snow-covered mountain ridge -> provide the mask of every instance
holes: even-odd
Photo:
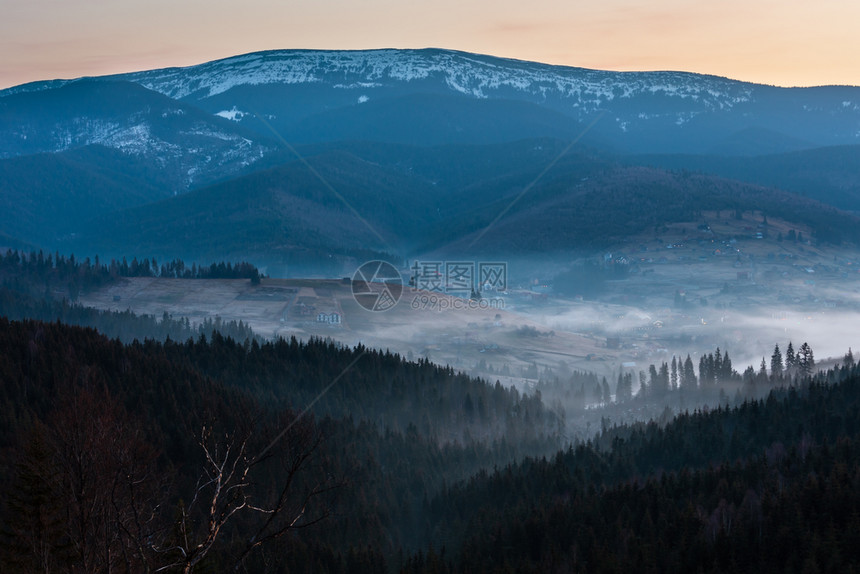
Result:
[[[501,90],[513,90],[537,97],[558,97],[573,100],[572,106],[599,107],[601,103],[648,93],[700,100],[707,106],[726,108],[751,98],[756,85],[732,81],[724,78],[681,72],[612,72],[550,65],[440,50],[300,51],[286,50],[254,53],[184,68],[174,68],[121,75],[123,79],[135,82],[171,97],[201,99],[217,95],[242,85],[291,84],[327,82],[336,88],[370,89],[400,82],[441,79],[451,90],[478,98],[490,97]]]
[[[821,146],[860,143],[860,87],[782,88],[687,72],[614,72],[544,64],[440,49],[405,50],[384,49],[350,51],[282,50],[252,53],[181,68],[169,68],[97,78],[130,82],[234,122],[265,137],[304,143],[345,139],[360,139],[429,145],[444,143],[484,143],[540,136],[572,138],[596,118],[595,135],[619,151],[670,152],[768,153]],[[23,85],[0,92],[0,104],[6,96],[53,91],[75,81],[56,80]],[[478,102],[514,102],[516,106],[483,105]]]

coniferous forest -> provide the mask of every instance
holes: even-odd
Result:
[[[263,341],[243,325],[191,325],[180,319],[99,313],[51,295],[76,284],[85,290],[149,266],[77,262],[70,258],[10,252],[2,259],[0,302],[0,489],[0,560],[4,572],[488,572],[853,572],[860,556],[860,372],[850,352],[838,365],[816,374],[810,346],[775,348],[768,368],[736,373],[726,350],[701,356],[697,372],[690,358],[651,367],[634,394],[631,372],[610,383],[575,372],[576,392],[594,393],[610,413],[613,405],[642,405],[711,403],[645,422],[611,423],[608,417],[595,435],[573,441],[566,433],[564,410],[548,405],[563,385],[556,380],[524,393],[422,360],[411,362],[393,353],[319,339]],[[255,281],[256,269],[223,265],[222,269]],[[181,262],[159,270],[182,278]],[[717,390],[730,383],[736,389],[732,398]]]

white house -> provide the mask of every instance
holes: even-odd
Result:
[[[338,325],[342,322],[340,314],[336,312],[328,313],[320,312],[317,316],[317,322],[320,323]]]

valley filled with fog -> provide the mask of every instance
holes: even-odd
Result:
[[[414,269],[404,265],[397,271],[403,287],[396,305],[380,313],[358,305],[352,286],[354,270],[344,265],[340,277],[292,279],[265,277],[255,286],[244,280],[205,279],[193,281],[156,277],[126,278],[81,296],[80,303],[100,309],[190,319],[193,325],[215,320],[242,322],[263,338],[325,338],[352,347],[358,345],[390,350],[410,360],[427,359],[479,378],[530,393],[542,387],[545,399],[557,398],[572,432],[581,438],[600,429],[596,423],[611,410],[614,422],[644,421],[663,411],[654,406],[642,411],[609,408],[616,400],[619,375],[632,375],[634,396],[640,390],[640,375],[650,380],[650,368],[691,357],[698,373],[700,359],[718,349],[729,356],[738,375],[751,368],[758,374],[763,359],[769,373],[774,347],[810,345],[820,368],[838,364],[856,343],[856,325],[860,315],[860,256],[851,245],[823,245],[803,239],[803,233],[781,219],[768,219],[759,212],[736,213],[727,211],[705,213],[696,221],[678,223],[638,234],[614,249],[597,252],[588,257],[514,257],[505,262],[505,289],[490,288],[477,296],[409,283]],[[666,396],[659,401],[675,413],[717,404],[718,395],[688,395],[684,402]],[[718,381],[724,389],[722,400],[732,404],[756,396],[738,380]],[[596,394],[580,373],[608,381],[611,398]]]

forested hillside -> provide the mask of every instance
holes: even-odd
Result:
[[[832,371],[736,407],[684,413],[670,423],[608,427],[592,441],[560,449],[554,419],[537,398],[465,377],[429,363],[408,363],[391,354],[360,348],[348,349],[323,341],[235,342],[219,335],[182,342],[121,344],[86,328],[2,319],[0,323],[0,378],[3,382],[0,479],[8,497],[3,510],[3,562],[31,572],[49,562],[60,567],[105,571],[109,565],[132,572],[173,564],[177,572],[187,565],[181,553],[200,557],[195,567],[221,571],[239,562],[250,571],[350,572],[521,571],[737,571],[742,563],[766,571],[844,571],[855,559],[860,499],[851,494],[860,475],[860,373],[851,358]],[[219,516],[226,517],[223,533],[208,539],[207,504],[215,494],[200,478],[217,476],[225,460],[250,478],[232,478],[232,495],[218,500]],[[280,508],[274,522],[253,508]],[[191,551],[202,540],[212,541],[205,556]],[[256,537],[267,542],[258,548],[249,542]],[[177,527],[189,540],[177,543]]]
[[[121,344],[92,330],[38,322],[11,322],[0,319],[0,378],[3,390],[0,447],[5,454],[0,472],[4,492],[11,493],[3,510],[5,564],[20,564],[20,571],[31,572],[48,562],[66,570],[107,571],[109,566],[136,571],[173,564],[179,572],[192,554],[218,572],[237,562],[257,565],[249,570],[283,571],[308,552],[312,572],[322,559],[338,572],[356,547],[380,564],[401,552],[423,547],[425,528],[424,504],[444,485],[534,452],[548,453],[559,447],[554,419],[537,398],[468,378],[428,363],[407,363],[390,354],[360,348],[349,350],[324,342],[237,343],[217,335],[211,341]],[[218,474],[226,493],[215,503],[225,528],[216,536],[209,531],[208,506],[219,494],[210,480]],[[280,551],[256,552],[250,540],[265,540],[282,531]],[[212,553],[191,549],[208,539]],[[280,509],[270,516],[254,508]],[[292,536],[292,530],[307,530],[308,534]],[[186,532],[178,543],[176,529]],[[225,472],[224,463],[239,474]]]
[[[431,504],[437,540],[451,540],[458,550],[452,559],[440,561],[438,555],[416,556],[405,572],[549,572],[696,572],[848,572],[858,562],[857,529],[860,524],[860,499],[856,495],[860,473],[860,373],[853,361],[795,387],[772,391],[766,400],[746,402],[741,407],[683,414],[664,428],[654,423],[638,428],[617,427],[606,430],[595,442],[569,448],[548,459],[530,459],[491,473],[483,473],[440,494]]]

